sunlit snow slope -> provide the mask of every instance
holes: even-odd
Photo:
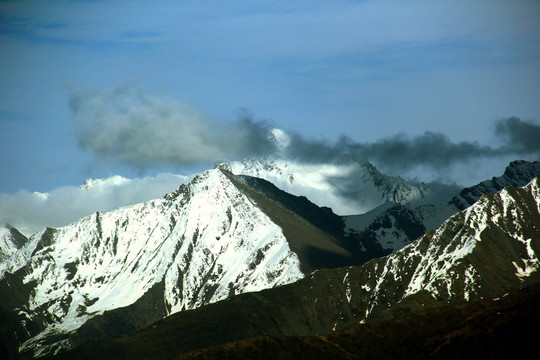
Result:
[[[416,304],[432,301],[446,301],[450,302],[491,299],[501,296],[511,290],[540,280],[540,263],[538,257],[540,253],[540,178],[536,178],[523,188],[508,187],[499,192],[481,196],[479,200],[467,209],[454,215],[434,231],[427,234],[399,251],[384,258],[377,259],[361,267],[351,268],[349,274],[345,273],[343,280],[349,299],[366,310],[358,318],[363,321],[374,313],[393,307],[396,311],[402,306],[408,308]]]
[[[400,204],[393,202],[386,203],[364,214],[343,217],[348,230],[357,233],[361,241],[370,240],[379,242],[383,248],[392,252],[400,249],[425,233],[438,227],[451,216],[475,203],[482,195],[498,191],[508,186],[523,187],[540,174],[540,161],[531,162],[521,160],[511,162],[507,167],[502,175],[482,182],[474,186],[462,189],[460,193],[439,203],[407,204]]]

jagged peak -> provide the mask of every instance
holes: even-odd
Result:
[[[305,196],[318,205],[332,208],[337,213],[342,215],[359,214],[364,213],[388,201],[406,204],[414,202],[424,201],[431,193],[427,186],[419,187],[410,184],[401,177],[385,175],[366,159],[354,161],[335,163],[322,163],[291,161],[286,159],[273,157],[274,158],[248,158],[242,161],[229,162],[218,165],[238,175],[248,175],[263,178],[273,183],[281,189],[298,196]]]

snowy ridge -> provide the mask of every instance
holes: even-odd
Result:
[[[459,315],[465,302],[488,300],[505,297],[508,293],[540,282],[537,254],[540,250],[540,179],[537,178],[525,188],[508,188],[499,193],[487,195],[469,209],[453,216],[439,228],[392,255],[370,261],[361,266],[321,269],[294,283],[255,294],[246,294],[198,309],[191,314],[180,312],[131,339],[130,343],[116,343],[116,353],[128,353],[130,345],[143,339],[153,339],[162,346],[172,343],[181,344],[177,353],[191,351],[235,340],[246,339],[259,335],[311,335],[324,334],[360,323],[372,323],[360,330],[374,336],[380,335],[370,333],[378,319],[396,319],[393,323],[402,324],[412,319],[403,315],[416,313],[425,320],[418,323],[418,317],[414,315],[410,328],[414,333],[415,326],[433,321],[446,322],[445,317]],[[224,339],[222,325],[234,311],[234,333]],[[339,351],[338,358],[350,358],[349,353],[344,354],[343,348],[349,351],[349,343],[355,340],[346,329],[347,342]],[[454,323],[435,346],[454,338],[456,328]],[[201,330],[192,334],[194,320]],[[110,344],[90,348],[89,354]],[[446,311],[448,303],[462,304]],[[486,303],[470,307],[474,313]],[[389,327],[385,324],[380,334],[384,336]],[[463,354],[475,356],[483,352],[469,354],[465,346]],[[191,338],[184,342],[185,333],[190,333]],[[370,337],[363,337],[361,341],[369,341]],[[395,330],[398,339],[401,332]],[[290,346],[295,346],[296,342],[289,342]],[[498,315],[493,314],[498,323]]]
[[[19,250],[13,240],[12,234],[9,228],[3,226],[0,230],[0,264],[3,264]]]
[[[318,205],[330,207],[338,214],[344,215],[364,213],[388,201],[403,204],[420,203],[433,192],[426,184],[411,185],[401,178],[383,175],[370,162],[339,164],[303,164],[277,159],[261,160],[249,159],[242,162],[230,162],[219,165],[238,175],[247,175],[266,179],[285,191],[298,196],[305,196]]]
[[[276,225],[230,182],[218,168],[200,174],[188,185],[166,197],[104,213],[99,212],[60,229],[48,229],[38,235],[39,241],[29,261],[21,269],[24,275],[23,284],[35,284],[28,294],[28,304],[18,309],[20,316],[25,317],[23,323],[34,323],[27,330],[32,336],[20,346],[21,352],[33,351],[36,356],[45,355],[70,346],[69,336],[51,345],[51,337],[71,333],[91,318],[106,311],[131,305],[158,283],[164,283],[163,302],[168,314],[224,299],[233,294],[264,289],[294,281],[302,277],[298,257],[290,249],[281,229]],[[38,322],[42,330],[32,332]]]
[[[192,312],[180,312],[158,323],[125,341],[109,342],[80,350],[90,358],[101,351],[111,349],[128,358],[135,343],[152,339],[158,348],[167,348],[172,343],[180,345],[172,350],[164,358],[234,340],[247,339],[259,335],[316,335],[342,329],[349,325],[399,317],[429,308],[439,310],[419,313],[427,323],[431,320],[424,315],[434,316],[433,321],[442,320],[454,311],[447,312],[440,307],[447,304],[500,298],[512,291],[540,282],[537,254],[540,250],[540,179],[536,179],[526,188],[508,188],[501,192],[487,195],[469,209],[453,216],[439,228],[392,255],[370,261],[361,266],[321,269],[298,281],[279,288],[230,298],[226,301],[200,308]],[[231,319],[232,313],[235,322],[230,333],[223,335],[223,324]],[[146,357],[151,357],[155,347],[146,348]],[[408,318],[401,318],[394,323],[407,322]],[[70,358],[78,358],[80,353],[72,353]],[[343,349],[339,348],[339,357],[343,357]],[[418,322],[413,319],[412,330]],[[445,342],[449,338],[445,336],[440,340]],[[389,328],[385,325],[381,335]],[[452,325],[451,334],[456,334]]]
[[[506,188],[500,192],[482,196],[475,204],[445,221],[436,231],[428,233],[404,248],[386,257],[374,260],[360,267],[350,268],[342,273],[349,303],[360,304],[365,307],[365,312],[358,315],[358,321],[362,322],[378,311],[396,306],[404,306],[419,296],[422,303],[429,302],[427,296],[433,301],[451,302],[490,299],[502,296],[511,289],[519,288],[525,284],[540,280],[538,255],[540,251],[540,178],[536,178],[523,188]]]
[[[8,271],[15,271],[26,263],[28,260],[35,244],[34,238],[28,239],[16,229],[8,225],[0,228],[0,279],[2,278],[4,273]]]
[[[23,190],[13,194],[0,194],[0,224],[8,223],[28,237],[46,227],[59,228],[70,224],[97,211],[111,211],[123,206],[127,206],[152,200],[175,190],[182,184],[188,183],[194,177],[168,173],[160,173],[153,176],[128,179],[117,175],[102,179],[87,179],[83,185],[58,187],[47,193],[30,192]]]

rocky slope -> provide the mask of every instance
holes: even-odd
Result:
[[[445,221],[437,230],[430,232],[406,247],[386,257],[375,259],[361,266],[319,270],[294,283],[256,293],[241,294],[230,299],[193,310],[176,314],[162,320],[130,338],[89,344],[64,354],[60,358],[98,359],[105,355],[111,359],[168,358],[188,351],[260,335],[323,335],[335,330],[343,329],[352,324],[366,324],[439,308],[446,305],[492,300],[504,297],[510,292],[540,283],[540,263],[537,255],[540,251],[540,178],[536,178],[523,188],[506,188],[499,192],[482,196],[476,203]]]
[[[162,198],[104,213],[99,212],[59,229],[48,228],[34,235],[28,240],[26,261],[6,262],[7,270],[0,282],[0,307],[2,314],[13,319],[3,325],[16,335],[16,342],[22,355],[41,356],[67,349],[92,339],[124,336],[170,314],[222,300],[239,293],[257,291],[293,282],[316,268],[357,264],[361,261],[345,247],[337,231],[314,223],[330,224],[325,219],[342,220],[329,210],[320,209],[305,199],[283,195],[279,190],[260,181],[236,176],[221,169],[214,169],[196,176],[191,183]]]
[[[472,187],[463,189],[457,196],[453,197],[450,203],[456,206],[461,211],[474,203],[484,194],[499,191],[508,186],[519,187],[525,186],[528,183],[534,178],[540,176],[540,161],[531,161],[518,160],[510,163],[507,167],[502,175],[498,177],[494,177],[490,180],[486,180]]]

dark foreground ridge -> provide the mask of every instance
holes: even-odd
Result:
[[[373,321],[366,324],[355,325],[321,336],[258,336],[189,352],[182,353],[186,343],[181,337],[190,337],[190,333],[179,334],[173,320],[166,320],[131,337],[112,341],[90,343],[52,359],[165,359],[172,358],[178,360],[243,359],[410,359],[502,359],[515,358],[529,354],[530,348],[537,340],[536,327],[540,319],[540,284],[536,284],[512,293],[502,299],[486,302],[463,303],[440,306],[406,315],[393,319]],[[234,323],[223,323],[221,334],[238,330]],[[209,342],[207,338],[190,338],[192,348]],[[193,321],[192,326],[197,332],[197,324]],[[231,321],[236,316],[231,314]]]
[[[360,359],[504,359],[524,357],[530,354],[530,346],[537,341],[537,334],[534,330],[540,320],[540,284],[535,284],[499,300],[480,303],[466,303],[443,306],[389,320],[375,321],[368,324],[353,325],[345,329],[330,333],[324,336],[261,336],[200,350],[177,356],[174,360],[247,359],[341,359],[345,360]]]

